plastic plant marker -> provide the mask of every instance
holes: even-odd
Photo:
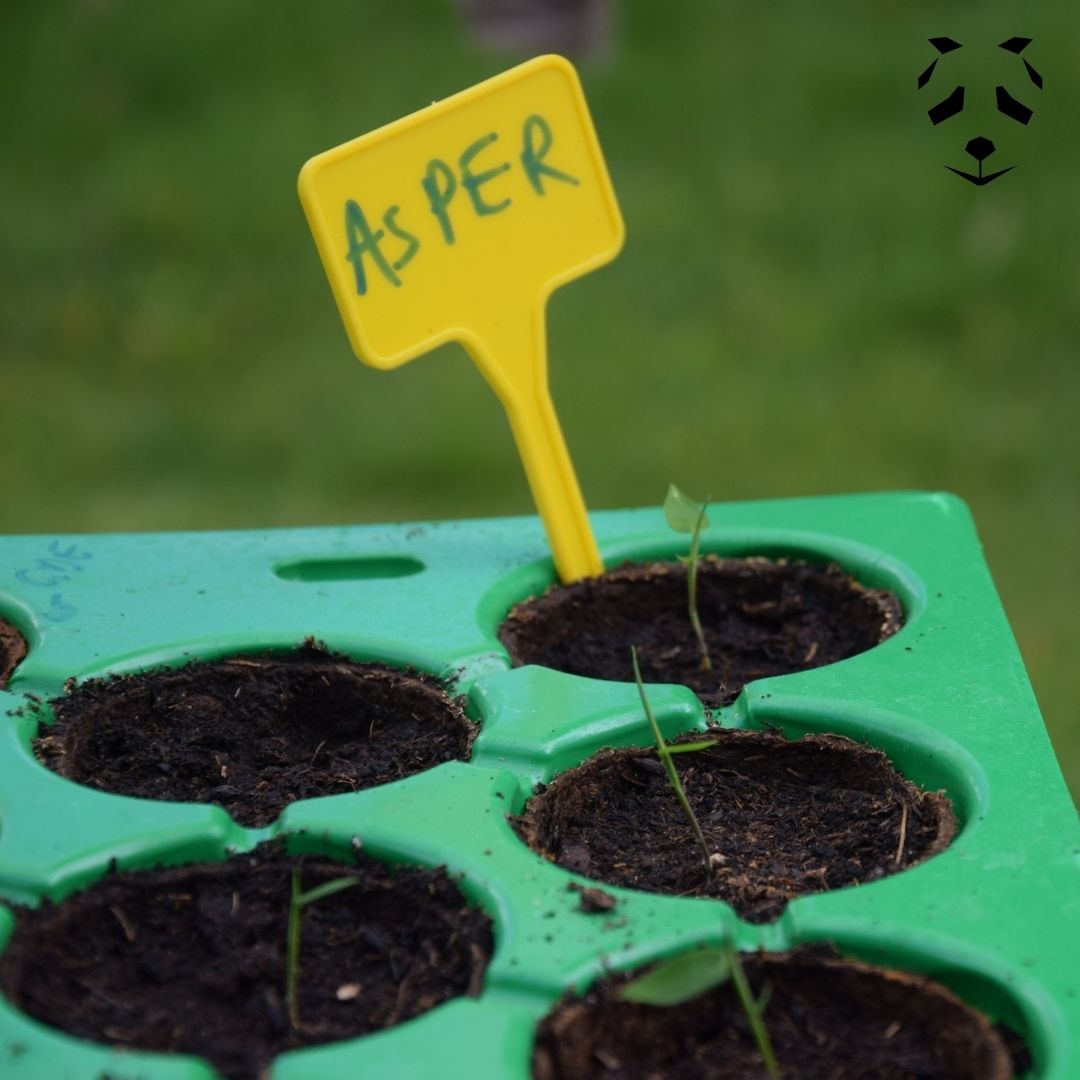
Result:
[[[564,58],[544,55],[309,160],[299,174],[300,197],[354,351],[367,364],[389,370],[449,341],[461,342],[503,404],[563,582],[600,573],[604,569],[547,386],[545,304],[553,289],[613,259],[622,246],[624,227],[576,72]]]

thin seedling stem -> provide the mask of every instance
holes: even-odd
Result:
[[[702,503],[692,538],[688,566],[688,609],[690,621],[697,639],[701,656],[700,670],[704,672],[713,672],[713,666],[697,609],[697,586],[700,536],[704,522],[708,500]]]
[[[648,701],[640,671],[636,647],[631,646],[633,671],[644,711],[657,746],[658,755],[664,767],[671,786],[692,828],[697,843],[701,851],[707,874],[712,877],[711,854],[695,814],[689,803],[672,759],[672,753],[665,741]]]
[[[750,1027],[751,1033],[770,1080],[780,1080],[780,1073],[775,1053],[764,1020],[764,1012],[771,995],[771,985],[766,983],[761,994],[755,998],[736,949],[730,938],[725,938],[722,947],[707,947],[664,961],[622,988],[620,998],[627,1001],[662,1007],[680,1006],[697,998],[715,988],[733,982],[737,1001]]]
[[[300,893],[300,875],[298,867],[292,869],[290,885],[290,901],[287,934],[286,981],[286,1000],[290,1025],[294,1030],[300,1026],[296,989],[300,941],[300,919],[302,907],[299,901]]]
[[[754,1040],[762,1057],[765,1068],[771,1080],[780,1080],[780,1074],[775,1054],[763,1018],[764,1007],[769,995],[769,987],[765,989],[760,999],[755,999],[736,949],[729,942],[728,947],[732,979],[742,1009],[749,1023]]]
[[[303,909],[309,904],[342,890],[359,884],[359,879],[343,877],[326,882],[305,892],[300,891],[300,868],[292,868],[290,882],[290,901],[288,917],[286,952],[286,1004],[291,1028],[295,1030],[300,1026],[297,986],[301,933],[301,918]]]

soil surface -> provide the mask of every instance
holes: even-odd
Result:
[[[230,1080],[255,1080],[278,1052],[386,1029],[459,995],[478,995],[492,948],[491,920],[466,902],[443,870],[393,870],[361,855],[358,867],[319,857],[291,858],[268,845],[222,863],[112,875],[61,903],[16,909],[16,930],[0,961],[0,984],[6,997],[29,1016],[77,1036],[122,1047],[192,1053],[208,1059]],[[303,890],[346,875],[360,884],[311,903],[303,909],[298,977],[299,1028],[291,1031],[284,999],[286,937],[291,868],[299,865]]]
[[[451,759],[467,760],[475,727],[432,677],[371,664],[359,664],[309,645],[288,655],[234,657],[223,661],[194,663],[180,669],[120,676],[87,682],[52,703],[57,720],[33,744],[42,762],[66,777],[101,790],[149,799],[219,803],[243,826],[268,825],[293,800],[360,790],[412,775]]]
[[[627,564],[600,576],[553,587],[542,596],[515,605],[500,629],[499,637],[516,665],[536,664],[579,675],[618,681],[633,681],[630,648],[636,646],[644,682],[688,684],[708,706],[728,705],[751,680],[819,667],[862,653],[895,633],[903,621],[899,600],[889,592],[864,588],[839,567],[755,558],[721,560],[709,555],[698,562],[697,606],[714,671],[702,672],[700,650],[688,617],[687,568],[679,563]]]
[[[772,733],[712,729],[706,736],[693,733],[673,742],[716,738],[713,748],[679,755],[673,760],[712,857],[710,871],[654,749],[605,750],[537,791],[513,826],[529,847],[567,869],[603,883],[668,894],[717,897],[729,902],[742,917],[756,923],[776,919],[794,897],[871,881],[905,869],[944,849],[955,835],[956,823],[949,801],[942,793],[926,793],[901,777],[882,752],[834,735],[813,735],[792,742]]]
[[[1005,1080],[1012,1075],[1012,1062],[1002,1042],[986,1019],[942,987],[923,978],[842,960],[819,948],[790,953],[743,957],[744,968],[756,995],[771,987],[764,1019],[783,1080]],[[619,975],[597,985],[582,999],[567,998],[542,1023],[534,1053],[533,1076],[540,1080],[758,1080],[767,1074],[730,982],[681,1006],[665,1008],[621,1002],[617,992],[629,979]]]
[[[21,634],[9,623],[0,618],[0,690],[4,689],[16,666],[25,658],[27,651],[26,643]]]

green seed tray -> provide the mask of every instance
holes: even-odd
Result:
[[[288,835],[293,849],[347,852],[354,835],[376,856],[396,862],[446,866],[495,921],[496,949],[480,998],[455,1000],[385,1033],[281,1055],[271,1068],[273,1080],[352,1078],[526,1080],[535,1023],[568,987],[731,935],[742,950],[830,940],[845,954],[931,975],[1026,1038],[1041,1080],[1079,1077],[1077,821],[966,508],[949,494],[903,493],[715,505],[702,550],[838,561],[865,584],[894,589],[906,609],[905,628],[882,645],[840,664],[754,683],[715,719],[730,727],[779,726],[790,738],[824,730],[879,746],[906,776],[953,799],[961,831],[945,854],[875,883],[797,899],[775,923],[751,926],[721,902],[661,896],[606,887],[619,901],[611,913],[585,914],[569,882],[587,883],[526,850],[506,822],[537,785],[608,745],[650,745],[635,686],[579,678],[536,667],[511,668],[495,632],[510,606],[555,580],[537,518],[251,532],[0,538],[0,613],[25,633],[30,651],[0,698],[0,895],[19,904],[63,896],[96,880],[114,860],[121,869],[220,858],[274,835]],[[29,746],[40,719],[25,694],[46,701],[61,694],[66,681],[257,650],[291,648],[310,636],[354,657],[416,667],[447,679],[482,727],[470,763],[450,763],[378,789],[293,803],[268,829],[243,829],[216,806],[149,802],[96,792],[57,777],[35,762]],[[209,1080],[215,1071],[195,1057],[118,1050],[51,1031],[0,1001],[0,1075],[14,1080]],[[596,513],[591,519],[606,563],[673,557],[685,547],[656,509]],[[703,728],[708,720],[697,698],[683,686],[653,686],[649,692],[666,735]],[[10,935],[11,914],[0,906],[0,948]]]

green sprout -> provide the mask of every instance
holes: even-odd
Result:
[[[340,891],[359,884],[359,879],[350,877],[338,878],[322,884],[305,892],[301,891],[300,870],[294,867],[291,874],[290,895],[287,936],[286,971],[286,987],[285,998],[291,1027],[296,1030],[300,1025],[297,986],[301,932],[301,915],[304,908],[310,904]]]
[[[660,730],[647,698],[640,671],[636,647],[631,646],[632,666],[642,705],[656,744],[658,755],[664,767],[671,786],[692,829],[703,858],[707,872],[711,877],[712,871],[711,854],[695,814],[688,800],[672,758],[675,754],[699,751],[715,745],[716,740],[710,739],[672,745],[667,744]]]
[[[620,1000],[660,1007],[669,1007],[683,1004],[716,987],[731,981],[770,1080],[781,1080],[778,1064],[764,1020],[764,1013],[772,988],[767,983],[759,997],[754,996],[738,953],[729,940],[721,947],[705,948],[681,955],[660,964],[622,988]]]
[[[682,560],[687,564],[688,610],[690,621],[698,642],[701,657],[700,670],[704,672],[713,672],[713,666],[697,609],[697,585],[700,537],[702,529],[708,524],[706,513],[708,498],[702,503],[697,503],[672,483],[669,487],[663,506],[665,517],[669,527],[678,532],[691,534],[691,544],[689,554]]]

